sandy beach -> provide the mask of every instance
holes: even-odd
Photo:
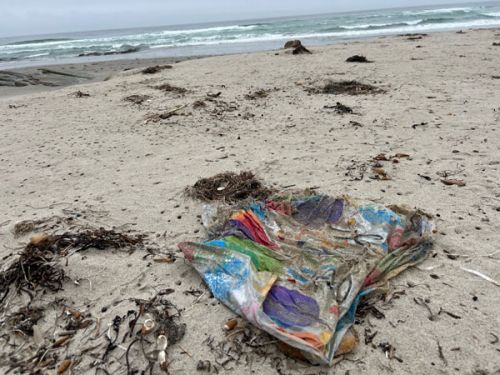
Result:
[[[108,344],[105,335],[114,318],[138,307],[130,298],[148,299],[167,289],[169,300],[181,310],[180,322],[187,325],[184,339],[168,348],[170,374],[194,374],[201,361],[218,364],[217,344],[228,340],[222,326],[235,315],[211,296],[203,282],[176,247],[179,242],[206,238],[200,219],[202,203],[185,197],[184,189],[202,178],[226,171],[252,170],[266,183],[280,189],[316,187],[320,192],[332,195],[345,194],[386,204],[404,204],[434,214],[438,229],[432,256],[417,268],[410,269],[392,281],[392,289],[399,296],[378,306],[384,317],[371,316],[355,326],[361,339],[357,348],[332,368],[310,366],[285,356],[273,344],[247,348],[240,360],[217,366],[219,374],[500,374],[500,287],[470,271],[476,271],[500,282],[500,223],[500,63],[500,29],[434,33],[421,37],[395,36],[310,48],[312,54],[292,55],[286,50],[212,57],[182,61],[123,61],[62,70],[92,75],[89,83],[64,81],[65,87],[1,88],[0,93],[0,258],[20,251],[33,233],[14,236],[16,222],[57,216],[97,227],[115,228],[146,234],[153,256],[144,248],[130,253],[93,249],[67,256],[62,264],[68,278],[62,291],[37,294],[32,304],[43,308],[43,316],[34,327],[33,337],[9,338],[5,315],[30,301],[27,293],[9,298],[0,326],[3,343],[0,364],[4,373],[13,366],[10,360],[22,351],[27,357],[44,347],[60,361],[70,357],[72,374],[127,374],[128,346],[119,346],[111,352],[106,372],[97,369]],[[50,350],[65,305],[84,313],[94,322],[57,350]],[[374,86],[374,92],[356,95],[322,93],[327,81],[353,81]],[[409,154],[398,162],[382,162],[388,180],[372,179],[371,162],[380,154]],[[173,66],[153,74],[142,74],[144,67],[168,64]],[[366,56],[372,63],[347,63],[346,59],[355,54]],[[390,358],[382,348],[388,343],[395,349],[396,358]],[[462,180],[466,186],[446,185],[442,180]],[[353,112],[339,113],[337,103],[350,107]],[[143,355],[131,349],[130,359]],[[366,332],[377,333],[369,342]],[[57,373],[54,367],[41,373]]]

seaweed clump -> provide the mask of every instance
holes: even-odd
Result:
[[[172,68],[172,65],[158,65],[154,66],[151,66],[146,68],[141,71],[143,75],[144,74],[155,74],[163,70]]]
[[[346,62],[366,63],[370,63],[373,61],[368,60],[365,56],[361,55],[353,55],[346,59]]]
[[[353,95],[374,94],[381,93],[385,91],[373,85],[363,83],[353,80],[350,81],[330,81],[325,84],[322,89],[321,92],[325,94],[332,94],[339,95],[337,94]]]
[[[62,290],[65,273],[59,262],[60,257],[67,255],[69,250],[77,252],[92,248],[103,250],[110,247],[117,249],[131,249],[143,244],[144,235],[131,235],[117,232],[113,230],[107,230],[103,228],[89,230],[85,230],[78,232],[66,232],[62,234],[49,235],[44,233],[36,234],[25,247],[16,260],[0,272],[0,303],[6,297],[11,286],[15,286],[17,290],[35,290],[39,287],[55,292]]]
[[[233,172],[226,172],[207,178],[203,178],[197,181],[193,186],[186,189],[187,196],[204,201],[223,201],[231,203],[251,198],[258,199],[265,199],[273,193],[273,189],[267,187],[257,178],[253,172],[244,171],[238,174]]]

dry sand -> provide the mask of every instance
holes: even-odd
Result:
[[[144,76],[136,70],[121,73],[107,81],[0,99],[0,224],[0,256],[6,256],[27,241],[28,237],[14,238],[11,230],[17,221],[62,214],[63,209],[83,214],[82,219],[95,225],[121,226],[150,234],[164,253],[173,252],[180,258],[171,264],[153,262],[142,250],[129,255],[118,252],[92,250],[71,256],[64,267],[70,278],[81,283],[66,282],[64,292],[38,296],[35,304],[46,306],[48,312],[35,328],[35,336],[22,349],[28,352],[53,334],[54,319],[66,304],[99,317],[103,332],[114,317],[136,306],[128,298],[149,298],[162,288],[176,289],[168,298],[184,311],[181,319],[187,326],[184,340],[168,349],[171,374],[194,374],[199,359],[214,362],[216,357],[204,340],[211,335],[216,342],[224,340],[223,323],[234,315],[210,296],[201,280],[176,250],[176,242],[204,237],[199,219],[201,204],[183,197],[183,189],[197,180],[227,170],[251,170],[277,187],[295,184],[299,188],[318,186],[320,191],[418,207],[437,216],[438,231],[433,256],[417,269],[409,270],[393,281],[394,289],[407,292],[384,310],[385,319],[370,318],[357,327],[361,337],[359,348],[332,369],[308,366],[274,353],[267,355],[248,354],[249,362],[231,363],[221,373],[254,374],[500,374],[500,363],[500,288],[460,268],[477,270],[499,281],[500,254],[485,256],[499,251],[500,171],[500,78],[500,48],[491,44],[500,41],[499,29],[436,34],[414,41],[399,36],[314,48],[311,55],[293,56],[282,51],[214,57],[182,62],[153,76]],[[90,365],[105,352],[106,340],[87,341],[74,339],[61,353],[82,361],[72,369],[75,374],[97,373]],[[305,89],[322,86],[327,80],[354,80],[384,88],[384,94],[349,96],[310,93]],[[368,170],[361,181],[353,177],[378,153],[394,154],[400,152],[412,155],[409,160],[384,164],[391,181],[370,180]],[[388,359],[380,348],[363,344],[366,327],[378,332],[372,343],[390,342],[401,361]],[[126,374],[124,348],[116,348],[110,355],[117,361],[107,369],[112,374]],[[324,107],[340,102],[353,108],[355,113],[342,115]],[[188,93],[162,92],[151,87],[165,83],[188,89]],[[465,187],[447,186],[440,182],[442,173],[467,182]],[[147,116],[169,111],[186,105],[166,120],[145,122]],[[138,106],[122,99],[132,94],[149,95],[151,99]],[[373,64],[345,63],[346,58],[355,54],[365,54]],[[443,309],[457,316],[442,313],[431,320],[427,309],[414,301],[426,298],[433,315]],[[219,91],[216,102],[205,101],[206,107],[193,108],[193,103]],[[268,90],[268,97],[249,100],[245,95],[261,89]],[[199,297],[183,293],[192,288],[206,292]],[[91,95],[80,99],[71,95],[76,89]],[[81,357],[80,350],[99,344]],[[2,344],[4,351],[19,350]]]

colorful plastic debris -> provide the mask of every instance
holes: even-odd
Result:
[[[362,298],[385,286],[388,280],[409,267],[423,261],[430,251],[433,223],[430,217],[421,211],[395,207],[387,207],[371,202],[360,203],[346,196],[336,198],[322,195],[309,196],[278,196],[262,202],[251,202],[235,207],[207,205],[203,217],[211,239],[203,243],[186,242],[179,244],[187,259],[201,275],[215,297],[240,316],[289,345],[300,350],[310,362],[332,365],[335,356],[352,350],[357,342],[356,336],[352,329],[358,304]]]

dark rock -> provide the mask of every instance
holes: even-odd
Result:
[[[302,45],[301,41],[299,40],[290,40],[292,41],[287,41],[284,46],[285,49],[292,48],[296,48]]]
[[[311,51],[310,51],[302,45],[293,50],[292,54],[294,55],[303,54],[311,54]]]
[[[292,41],[287,41],[284,46],[285,49],[293,49],[292,53],[293,55],[304,54],[311,54],[311,53],[307,48],[303,46],[300,40],[290,40]]]

